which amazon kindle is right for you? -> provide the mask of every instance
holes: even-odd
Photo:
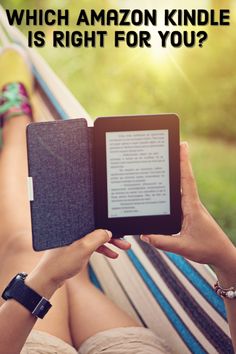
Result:
[[[28,156],[33,244],[35,251],[67,245],[97,228],[111,229],[114,238],[126,235],[147,234],[151,233],[172,234],[179,233],[181,225],[180,166],[179,117],[174,114],[156,115],[101,117],[96,119],[93,127],[88,127],[85,119],[81,118],[64,121],[33,123],[28,126],[27,135]]]

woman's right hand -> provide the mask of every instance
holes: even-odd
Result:
[[[151,244],[155,247],[166,251],[170,251],[181,255],[191,260],[201,263],[207,263],[222,271],[227,271],[231,268],[236,269],[236,249],[226,235],[205,208],[200,201],[189,158],[188,143],[181,143],[181,177],[182,199],[183,222],[181,231],[179,235],[142,235],[141,239]]]

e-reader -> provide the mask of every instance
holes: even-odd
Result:
[[[29,175],[29,193],[30,197],[33,243],[34,249],[38,251],[67,245],[80,238],[97,228],[110,229],[115,237],[153,233],[171,234],[180,232],[181,223],[179,133],[179,118],[173,114],[112,117],[97,118],[93,127],[88,127],[86,120],[82,118],[63,121],[32,123],[27,127],[27,140]]]
[[[96,227],[106,228],[112,231],[114,235],[118,237],[129,234],[148,234],[153,233],[170,234],[179,233],[181,226],[180,179],[180,163],[179,118],[173,114],[165,114],[163,115],[100,118],[96,119],[94,126],[94,166],[95,219]]]

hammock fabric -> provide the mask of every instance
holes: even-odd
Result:
[[[212,290],[212,285],[215,281],[215,276],[208,266],[196,264],[174,254],[158,251],[130,236],[128,236],[133,248],[126,253],[120,252],[119,260],[113,261],[108,259],[99,254],[93,256],[90,263],[90,273],[93,283],[103,291],[117,304],[145,326],[150,328],[165,340],[171,352],[180,354],[191,353],[233,353],[223,300]],[[8,25],[4,10],[0,7],[0,39],[3,46],[13,43],[17,43],[24,47],[32,60],[36,86],[33,101],[35,121],[43,121],[83,117],[87,118],[88,124],[92,126],[92,121],[84,109],[37,52],[27,47],[25,38],[19,30]]]

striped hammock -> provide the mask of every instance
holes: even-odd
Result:
[[[133,237],[129,236],[128,240],[132,243],[132,249],[127,252],[121,252],[118,260],[114,261],[106,258],[99,254],[93,256],[90,263],[91,278],[95,285],[102,289],[115,303],[126,311],[143,325],[150,328],[166,341],[172,353],[184,354],[189,353],[233,353],[223,300],[212,290],[212,285],[215,281],[215,276],[208,266],[196,264],[174,254],[155,250],[148,245],[144,244]],[[33,100],[34,112],[36,121],[47,121],[57,119],[63,119],[83,117],[87,118],[88,124],[92,126],[92,121],[88,114],[38,53],[32,49],[27,48],[25,37],[19,30],[8,25],[4,10],[0,7],[0,40],[3,47],[14,42],[24,47],[32,61],[36,85]]]

